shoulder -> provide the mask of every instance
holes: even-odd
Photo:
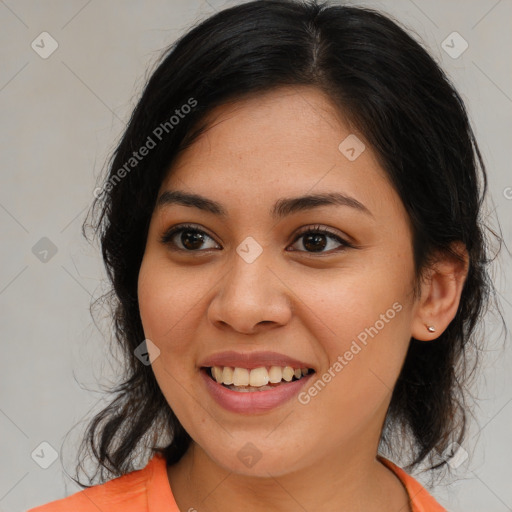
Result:
[[[98,512],[98,510],[107,510],[111,512],[146,512],[148,508],[148,492],[153,482],[155,473],[165,471],[165,459],[157,453],[148,463],[145,468],[131,472],[102,484],[85,489],[67,497],[31,509],[26,512],[80,512]]]
[[[447,512],[447,510],[438,503],[426,490],[419,482],[401,468],[389,460],[379,455],[378,458],[383,464],[393,471],[400,480],[406,489],[411,503],[412,512]]]

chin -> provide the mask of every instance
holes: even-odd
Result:
[[[210,457],[219,465],[225,469],[238,475],[267,478],[270,477],[277,477],[302,469],[306,463],[303,452],[298,458],[297,450],[291,447],[286,450],[279,446],[269,446],[264,449],[260,450],[256,447],[257,442],[253,443],[249,441],[243,445],[239,450],[233,450],[233,444],[226,450],[220,449],[217,445],[216,449],[207,452]]]

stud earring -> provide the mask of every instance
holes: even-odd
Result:
[[[435,327],[433,326],[428,326],[426,323],[425,326],[426,326],[428,331],[432,333],[435,332]]]

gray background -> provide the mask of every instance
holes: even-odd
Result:
[[[109,351],[108,344],[93,324],[89,312],[90,301],[104,290],[104,274],[98,250],[83,240],[79,230],[98,178],[141,92],[147,70],[163,49],[196,21],[233,2],[188,0],[122,1],[77,0],[71,1],[0,0],[0,67],[1,151],[0,225],[2,244],[0,274],[1,347],[0,398],[0,511],[21,511],[80,490],[63,472],[62,463],[71,472],[84,418],[102,405],[101,387],[115,380],[116,363]],[[455,83],[466,102],[489,171],[490,185],[489,213],[499,217],[506,242],[510,245],[512,230],[512,178],[510,170],[512,119],[512,0],[433,1],[389,0],[350,3],[377,8],[395,16],[419,37]],[[455,476],[430,492],[452,512],[502,512],[512,510],[512,371],[512,352],[496,318],[490,315],[487,324],[488,340],[483,358],[483,370],[472,392],[480,399],[475,423],[464,447],[471,456],[456,469]],[[504,278],[511,268],[510,259],[503,251],[494,274],[506,319],[511,315],[512,291]],[[48,59],[42,59],[30,45],[44,31],[49,32],[60,46]],[[441,44],[454,30],[461,34],[470,46],[457,60],[449,56]],[[52,449],[40,443],[47,442],[60,456],[47,470],[37,465],[50,461]],[[77,424],[63,447],[65,435]]]

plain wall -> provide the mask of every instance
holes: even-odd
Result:
[[[162,50],[198,20],[231,2],[186,0],[124,1],[6,0],[0,3],[0,67],[1,149],[0,224],[2,244],[0,272],[1,356],[0,393],[0,512],[17,512],[74,493],[80,489],[62,472],[61,457],[71,472],[80,431],[62,447],[65,435],[101,400],[99,381],[115,380],[116,366],[106,342],[91,320],[89,304],[103,290],[104,272],[98,248],[90,246],[81,236],[80,228],[98,178],[140,94],[147,70]],[[499,217],[505,241],[510,244],[512,229],[512,178],[510,170],[512,121],[512,0],[398,0],[350,2],[379,9],[395,16],[421,39],[454,82],[465,99],[489,173],[489,211]],[[457,469],[457,479],[434,488],[431,493],[452,512],[504,512],[512,509],[512,383],[510,337],[504,350],[500,321],[490,316],[484,361],[475,392],[481,399],[466,447],[471,457]],[[510,259],[503,250],[495,278],[506,319],[511,315],[512,291],[504,276],[511,271]],[[470,44],[458,59],[451,58],[442,47],[443,41],[455,30]],[[56,51],[44,60],[30,45],[45,30],[59,43]],[[40,467],[30,454],[51,452],[47,442],[61,455],[47,470]]]

